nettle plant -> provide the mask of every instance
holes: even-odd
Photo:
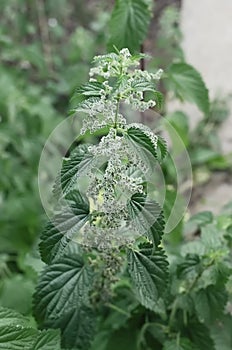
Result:
[[[138,299],[142,305],[153,310],[166,287],[168,262],[160,244],[164,228],[163,212],[149,190],[149,183],[156,164],[165,156],[166,146],[163,140],[148,127],[140,123],[127,124],[126,118],[120,113],[120,107],[123,102],[136,110],[142,111],[155,106],[161,95],[156,90],[156,84],[163,72],[150,73],[138,69],[140,59],[145,55],[132,56],[127,48],[119,52],[95,57],[94,62],[96,66],[90,70],[90,81],[77,90],[79,102],[74,111],[86,113],[80,134],[93,133],[99,129],[107,128],[107,133],[96,145],[82,144],[76,147],[68,157],[64,159],[63,166],[54,188],[54,194],[59,200],[52,218],[41,236],[40,250],[43,261],[48,264],[40,279],[34,299],[34,313],[40,325],[53,328],[61,328],[63,346],[68,348],[87,349],[101,307],[106,307],[116,292],[121,276],[128,275]],[[146,91],[153,93],[153,99],[146,100]]]
[[[180,243],[177,249],[166,246],[163,237],[165,222],[162,209],[156,200],[156,187],[154,183],[154,175],[167,153],[165,141],[148,127],[139,123],[128,124],[124,115],[129,108],[142,112],[160,104],[161,94],[155,89],[163,71],[151,73],[139,69],[139,62],[144,55],[131,55],[127,48],[117,52],[93,58],[95,66],[91,69],[89,82],[77,89],[75,99],[78,103],[72,112],[84,114],[81,132],[83,136],[90,133],[98,135],[98,143],[91,144],[83,143],[74,148],[63,162],[62,168],[56,180],[53,191],[56,202],[54,213],[41,236],[40,251],[42,259],[47,265],[41,275],[34,297],[34,314],[40,328],[61,329],[61,348],[83,350],[128,350],[206,350],[221,349],[221,323],[228,330],[231,324],[231,316],[224,313],[225,307],[230,310],[231,273],[232,269],[230,257],[232,220],[226,215],[217,220],[208,212],[198,215],[189,222],[202,234],[192,241]],[[227,339],[225,349],[230,350],[231,339]]]

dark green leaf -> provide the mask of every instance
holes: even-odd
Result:
[[[177,274],[178,278],[183,278],[187,275],[190,275],[192,278],[197,275],[202,271],[202,263],[200,257],[196,254],[187,254],[185,258],[185,261],[178,265],[177,268]]]
[[[232,319],[231,315],[227,315],[217,320],[213,326],[211,326],[211,336],[215,342],[215,346],[216,350],[231,350],[232,348],[232,334],[231,329]]]
[[[150,23],[151,13],[148,6],[147,1],[143,0],[117,0],[111,17],[110,24],[110,34],[109,47],[111,51],[114,44],[119,50],[126,47],[133,53],[139,50],[140,46],[145,38],[147,34],[149,23]]]
[[[168,73],[167,71],[169,81],[169,85],[180,98],[184,100],[185,99],[196,104],[200,110],[207,114],[209,113],[209,100],[208,91],[202,78],[198,71],[195,70],[192,66],[185,63],[173,63],[169,68]]]
[[[140,234],[146,236],[153,242],[156,247],[160,244],[161,238],[163,234],[164,228],[164,223],[162,211],[159,205],[155,202],[148,199],[142,194],[138,193],[133,195],[128,203],[128,209],[130,217],[133,221]]]
[[[143,128],[142,124],[138,124],[135,126],[131,126],[133,127],[128,128],[127,133],[128,138],[133,141],[142,148],[147,150],[148,151],[156,158],[156,150],[150,136],[149,137],[148,133],[143,130]],[[149,132],[152,136],[152,130],[149,130]]]
[[[186,337],[190,339],[194,344],[196,346],[197,350],[215,350],[214,342],[213,341],[210,335],[209,329],[206,326],[195,319],[191,319],[187,326],[186,330],[185,328]]]
[[[142,162],[146,165],[149,170],[153,169],[155,164],[156,164],[157,158],[157,151],[156,146],[153,141],[156,136],[155,136],[151,130],[147,129],[147,131],[143,130],[143,126],[139,124],[137,124],[128,128],[127,133],[125,136],[128,142],[129,147],[131,147],[134,152],[138,155]]]
[[[79,249],[72,246],[64,257],[63,256],[51,265],[46,267],[41,276],[34,297],[34,314],[40,324],[51,326],[55,320],[62,320],[64,314],[72,311],[74,314],[81,305],[88,304],[88,296],[92,283],[92,271],[88,265],[84,263],[83,259],[79,253]]]
[[[57,212],[52,221],[50,221],[41,236],[40,249],[41,256],[44,262],[49,263],[53,260],[58,257],[64,253],[67,246],[68,246],[74,235],[78,234],[78,232],[83,225],[85,224],[89,217],[89,204],[87,198],[80,194],[80,192],[74,190],[66,196],[63,204]]]
[[[70,159],[64,159],[61,171],[59,175],[57,176],[55,184],[53,190],[54,195],[57,197],[61,195],[65,195],[71,190],[75,187],[77,180],[89,166],[93,160],[93,156],[89,153],[88,149],[89,145],[87,144],[82,144],[77,147],[71,154]]]
[[[154,89],[152,90],[148,90],[150,89],[144,90],[145,92],[144,97],[144,101],[148,102],[150,100],[154,100],[156,102],[156,106],[155,107],[159,110],[161,110],[163,107],[164,101],[164,97],[162,93]]]
[[[95,334],[96,322],[96,316],[92,309],[85,306],[81,306],[80,308],[69,311],[64,313],[62,319],[57,322],[54,322],[53,326],[62,328],[61,329],[62,338],[61,345],[68,349],[89,350],[90,346]]]
[[[157,145],[157,157],[160,162],[163,161],[167,154],[167,146],[166,142],[162,137],[158,136]]]
[[[212,323],[216,320],[215,319],[223,315],[224,311],[225,305],[227,298],[225,290],[217,288],[216,286],[209,286],[205,289],[202,289],[197,292],[194,296],[194,300],[195,306],[198,316],[198,317],[202,322],[206,322],[207,324]]]
[[[135,290],[138,299],[144,307],[154,310],[159,298],[165,290],[167,278],[167,269],[168,263],[162,249],[157,249],[154,253],[152,247],[143,247],[140,251],[131,249],[128,250],[128,268]]]
[[[162,93],[158,91],[154,91],[154,92],[151,97],[153,98],[151,99],[154,99],[156,103],[156,107],[160,110],[162,110],[164,102],[164,97]]]

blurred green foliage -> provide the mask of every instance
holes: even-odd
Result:
[[[29,0],[3,0],[0,5],[1,9],[0,14],[0,121],[0,252],[0,305],[12,308],[24,314],[30,314],[32,294],[37,275],[42,265],[35,247],[45,219],[45,215],[41,204],[38,190],[37,177],[39,158],[45,142],[50,133],[67,114],[69,98],[75,87],[86,80],[90,63],[94,55],[100,51],[105,44],[105,28],[109,15],[106,11],[106,3],[93,1],[37,0],[33,2]],[[16,295],[15,290],[20,291]]]

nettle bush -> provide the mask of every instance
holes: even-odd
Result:
[[[128,49],[124,49],[119,52],[95,57],[94,61],[97,66],[90,70],[90,82],[78,89],[77,93],[80,101],[75,109],[76,112],[86,112],[81,133],[92,132],[107,127],[107,134],[101,138],[98,145],[82,144],[73,150],[69,158],[64,159],[63,167],[54,187],[54,194],[59,199],[53,218],[48,224],[41,238],[40,249],[42,258],[48,265],[40,279],[35,296],[35,315],[39,323],[45,327],[62,328],[62,344],[69,348],[87,348],[93,337],[94,329],[97,325],[97,317],[117,293],[122,276],[127,277],[140,303],[151,310],[155,310],[158,302],[167,284],[167,272],[168,262],[160,243],[164,228],[162,211],[149,192],[148,180],[154,170],[154,165],[165,156],[166,148],[164,141],[153,133],[147,126],[138,123],[128,124],[119,107],[122,102],[137,110],[143,111],[156,105],[156,99],[160,99],[160,94],[156,90],[156,81],[160,79],[161,71],[154,74],[136,68],[143,55],[131,56]],[[152,92],[154,98],[146,101],[144,97],[146,91]],[[84,185],[80,178],[85,180]]]
[[[231,324],[232,265],[231,260],[232,230],[231,205],[227,207],[217,218],[208,212],[199,213],[191,218],[185,226],[186,236],[171,240],[172,233],[164,234],[166,219],[157,199],[159,190],[154,179],[159,164],[165,164],[168,152],[165,142],[159,135],[155,135],[149,127],[139,123],[128,124],[125,116],[132,110],[142,112],[160,105],[162,98],[156,87],[162,74],[161,69],[152,74],[139,69],[139,61],[144,55],[131,55],[127,48],[118,52],[96,57],[94,61],[95,65],[90,72],[90,81],[76,90],[75,100],[77,105],[72,112],[83,113],[82,140],[88,134],[97,135],[99,143],[72,145],[54,185],[54,213],[41,236],[40,249],[41,256],[46,266],[40,276],[34,297],[34,315],[40,330],[35,329],[35,322],[11,310],[0,307],[0,349],[57,350],[63,349],[90,350],[198,350],[231,350],[232,344]],[[186,83],[179,88],[203,110],[207,105],[197,92],[202,91],[205,96],[205,88],[198,75],[191,69],[189,74],[173,72],[172,81],[177,86],[180,79]],[[168,197],[165,202],[171,208],[173,202]]]
[[[95,66],[91,69],[89,82],[78,89],[76,93],[77,106],[73,111],[85,113],[81,131],[83,135],[105,130],[97,144],[82,144],[73,149],[68,158],[64,158],[62,168],[54,187],[54,195],[57,201],[53,216],[41,236],[40,250],[42,259],[47,265],[41,275],[34,297],[34,315],[40,327],[61,329],[61,349],[82,349],[107,350],[120,349],[208,350],[219,348],[222,340],[219,333],[228,331],[232,318],[224,310],[230,311],[229,294],[231,290],[231,270],[230,251],[232,222],[227,213],[215,220],[210,213],[205,212],[192,218],[189,224],[201,229],[201,238],[181,243],[177,250],[166,251],[162,238],[165,226],[163,211],[157,202],[152,178],[157,164],[162,162],[167,152],[165,141],[148,127],[139,123],[128,124],[122,111],[131,108],[142,112],[160,103],[161,95],[155,88],[162,74],[162,70],[152,73],[138,69],[139,61],[144,55],[131,55],[128,49],[123,48],[120,52],[94,57]],[[232,339],[227,339],[228,346],[222,349],[229,349]]]

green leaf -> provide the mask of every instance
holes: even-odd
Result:
[[[100,97],[101,95],[101,90],[103,90],[105,89],[103,84],[99,82],[88,82],[87,84],[83,85],[76,89],[76,94],[80,94],[84,96],[86,97],[84,98],[95,97]]]
[[[37,335],[37,331],[35,329],[29,328],[25,328],[19,325],[11,326],[10,325],[6,326],[0,327],[0,349],[3,350],[30,350],[33,348],[33,344],[34,340]]]
[[[204,211],[199,213],[198,213],[194,215],[190,218],[188,222],[194,223],[197,224],[198,227],[201,227],[206,225],[212,222],[213,220],[213,216],[212,212],[208,211]]]
[[[146,91],[154,91],[155,89],[155,84],[152,82],[148,81],[144,79],[136,79],[138,80],[133,80],[131,84],[131,87],[137,91],[145,92]]]
[[[181,138],[185,146],[188,146],[189,144],[190,139],[189,138],[189,119],[187,115],[181,111],[175,111],[175,112],[168,115],[168,120],[175,129]]]
[[[1,318],[0,325],[0,349],[7,350],[5,349],[14,350],[24,349],[33,350],[60,350],[60,339],[59,332],[52,330],[48,330],[40,332],[28,326],[30,321],[20,314],[10,309],[0,308],[0,314]]]
[[[213,214],[209,211],[202,211],[204,212],[200,212],[194,215],[185,223],[184,230],[187,234],[191,234],[198,231],[202,229],[202,227],[212,222],[213,220]]]
[[[223,243],[224,245],[223,236],[223,232],[217,229],[216,225],[215,225],[212,223],[202,226],[201,229],[201,241],[204,245],[205,247],[205,251],[208,253],[212,253],[212,251],[218,251],[225,247],[223,247]]]
[[[210,335],[209,329],[206,326],[195,319],[191,319],[187,326],[185,330],[186,337],[192,341],[198,350],[215,350],[214,342],[213,341]]]
[[[28,319],[24,316],[14,310],[8,309],[9,308],[0,307],[0,327],[9,325],[16,325],[27,326],[29,323],[29,319]]]
[[[73,114],[77,112],[82,112],[87,114],[91,113],[91,112],[96,104],[96,103],[100,101],[100,98],[98,97],[91,97],[87,99],[86,99],[83,101],[82,101],[75,106],[75,108],[74,108],[69,111],[69,115]],[[96,114],[98,113],[96,109]]]
[[[226,301],[227,301],[227,298],[225,290],[217,288],[216,286],[209,286],[205,289],[202,289],[197,292],[194,296],[194,300],[195,306],[198,316],[199,319],[203,322],[209,324],[215,321],[216,318],[218,318],[223,315]]]
[[[167,278],[167,269],[168,263],[164,254],[163,250],[158,248],[154,253],[151,246],[147,247],[143,247],[140,251],[131,249],[128,250],[128,268],[135,290],[138,299],[143,306],[152,310],[155,309],[157,303],[159,298],[165,290]]]
[[[40,249],[41,256],[44,262],[51,263],[54,259],[58,258],[62,255],[74,236],[77,235],[80,229],[86,222],[89,218],[89,206],[88,199],[78,191],[74,190],[66,196],[63,204],[56,213],[52,221],[50,221],[43,232],[41,236]]]
[[[57,327],[61,328],[61,346],[68,349],[89,350],[91,344],[93,340],[95,334],[96,322],[96,316],[92,309],[83,305],[79,308],[78,308],[71,310],[69,312],[65,312],[61,319],[53,322],[52,325],[55,329]]]
[[[114,329],[114,325],[112,324],[111,328],[113,328],[113,334],[112,331],[108,329],[108,334],[106,335],[108,339],[107,344],[104,348],[99,348],[102,350],[116,350],[120,349],[121,350],[138,349],[138,340],[139,332],[141,328],[141,316],[143,316],[139,313],[134,313],[134,317],[130,318],[126,324],[118,329]],[[90,349],[95,350],[95,348]],[[131,336],[133,333],[133,337]]]
[[[35,350],[60,350],[60,332],[56,330],[44,330],[40,332],[39,333],[35,342],[32,349]]]
[[[67,253],[51,265],[46,267],[41,276],[34,296],[34,314],[39,323],[40,324],[52,327],[54,320],[60,321],[67,311],[75,313],[78,308],[85,304],[88,304],[88,296],[92,283],[93,276],[92,275],[92,271],[88,265],[84,263],[83,259],[79,253],[79,249],[73,246]]]
[[[175,340],[166,341],[164,344],[163,350],[197,350],[197,349],[194,345],[189,339],[185,338],[179,338]]]
[[[117,0],[110,20],[110,39],[108,45],[110,50],[112,50],[114,44],[119,50],[126,47],[133,53],[139,50],[140,46],[144,40],[147,34],[148,28],[150,22],[151,14],[147,1],[143,0]]]
[[[100,99],[102,90],[106,90],[103,84],[99,82],[89,82],[77,88],[74,93],[71,99],[71,105],[72,107],[70,111],[69,110],[69,115],[71,115],[77,112],[78,111],[88,112],[88,109],[93,102],[95,102]]]
[[[144,128],[142,124],[133,124],[127,129],[127,133],[125,136],[129,146],[138,155],[142,162],[146,165],[149,170],[153,169],[155,164],[156,164],[157,158],[157,138],[154,134],[150,129],[145,127]]]
[[[64,159],[61,171],[59,175],[57,176],[55,184],[53,190],[54,195],[57,197],[61,195],[65,195],[76,186],[77,180],[92,163],[93,159],[92,154],[88,150],[89,145],[87,144],[80,145],[73,151],[68,159]]]
[[[152,136],[154,135],[155,138],[155,136],[151,130],[145,131],[145,128],[143,131],[143,125],[141,124],[134,124],[134,125],[128,128],[127,130],[127,134],[126,134],[130,141],[134,140],[133,141],[142,148],[145,149],[151,153],[155,158],[157,157],[156,153],[156,149],[153,142],[152,141]]]
[[[160,243],[163,234],[164,228],[165,223],[164,222],[162,211],[159,205],[155,202],[148,199],[142,194],[138,193],[133,195],[128,203],[128,209],[131,220],[133,220],[136,227],[140,234],[148,237],[153,243],[157,248]]]
[[[157,157],[160,162],[163,161],[167,154],[168,153],[167,146],[166,142],[162,137],[158,136],[157,143]]]
[[[213,150],[214,149],[209,148],[205,148],[201,147],[202,148],[197,148],[191,151],[190,154],[191,163],[194,165],[196,165],[208,163],[213,161],[217,159],[220,157],[220,153]]]
[[[169,88],[175,91],[176,95],[183,100],[185,99],[196,104],[200,110],[206,114],[210,113],[209,112],[209,100],[208,91],[202,78],[198,71],[195,70],[192,66],[185,63],[173,63],[169,68],[167,72]]]
[[[147,89],[146,91],[145,89],[144,100],[144,101],[148,102],[150,100],[154,100],[156,102],[156,106],[155,106],[158,110],[162,110],[164,103],[164,97],[162,93],[154,89],[152,90]]]
[[[164,96],[161,92],[157,91],[155,91],[150,95],[152,99],[154,99],[156,103],[156,107],[160,110],[162,110],[164,103]]]
[[[200,257],[196,254],[187,254],[184,261],[177,266],[177,274],[178,278],[182,278],[182,279],[188,275],[189,275],[191,279],[197,275],[200,274],[203,268],[202,263]]]
[[[231,350],[232,348],[232,334],[231,329],[232,319],[231,315],[227,315],[217,320],[213,326],[211,326],[211,336],[215,342],[215,346],[216,350]]]

